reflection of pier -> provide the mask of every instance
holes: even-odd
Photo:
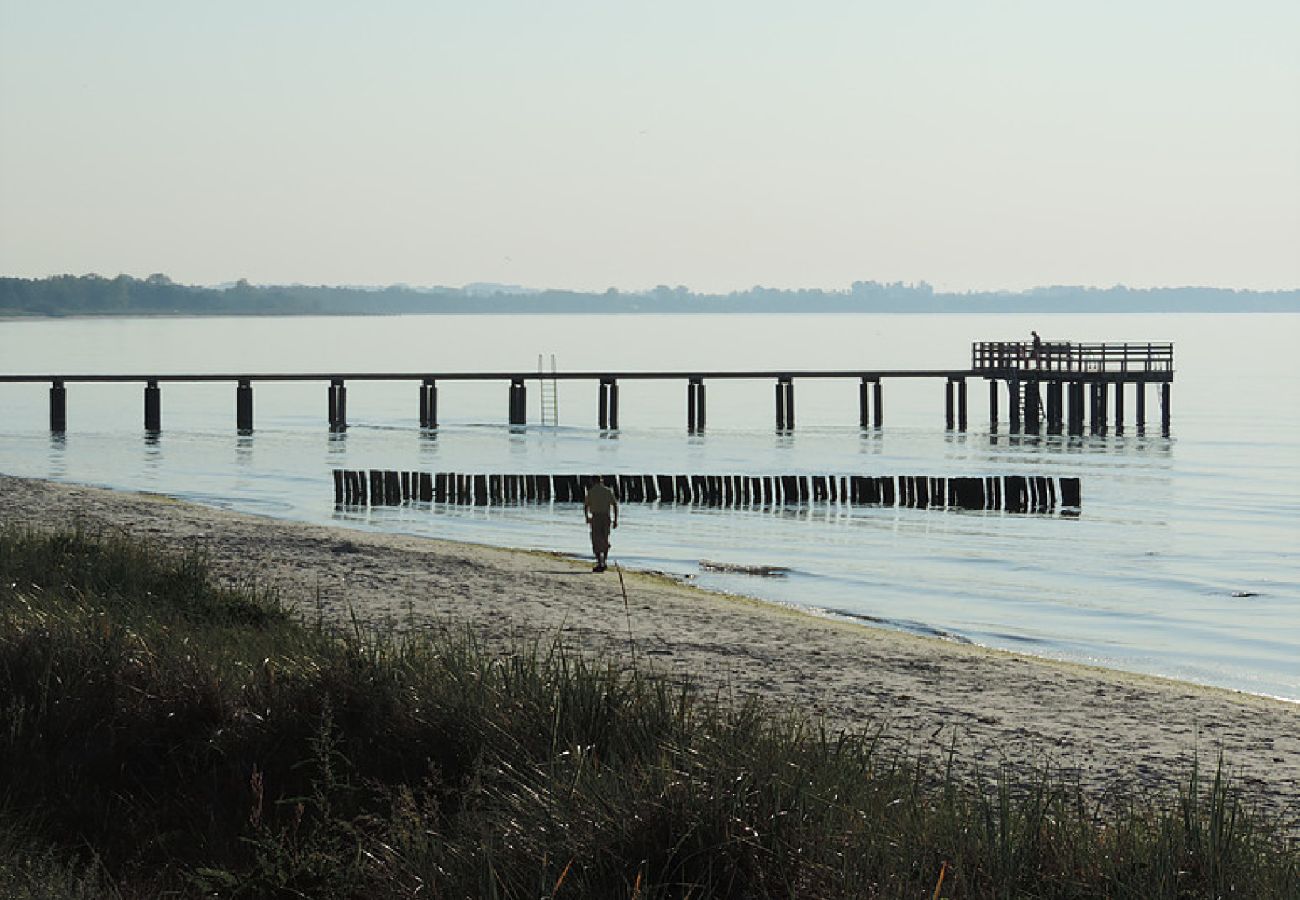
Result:
[[[775,384],[775,428],[782,433],[795,429],[795,381],[814,378],[858,381],[858,425],[865,430],[883,426],[883,382],[893,379],[930,379],[946,381],[945,420],[948,430],[968,429],[967,379],[988,379],[990,428],[999,427],[1000,384],[1006,384],[1010,429],[1016,431],[1083,434],[1085,417],[1092,432],[1105,431],[1112,414],[1117,433],[1125,427],[1125,391],[1135,393],[1135,424],[1142,429],[1146,420],[1146,384],[1159,384],[1161,428],[1167,433],[1170,420],[1170,385],[1173,379],[1173,345],[1169,344],[1044,342],[1036,349],[1027,342],[981,342],[973,345],[970,369],[878,370],[825,370],[593,372],[326,373],[71,375],[0,375],[0,383],[49,383],[50,430],[58,434],[67,431],[67,385],[73,383],[143,383],[145,431],[160,432],[162,419],[161,386],[165,383],[231,383],[235,385],[236,428],[243,433],[253,430],[253,383],[318,382],[328,386],[328,423],[331,430],[343,431],[348,425],[347,383],[374,381],[411,382],[419,386],[418,423],[423,430],[439,426],[438,382],[500,382],[509,384],[507,420],[511,426],[527,426],[527,382],[587,381],[597,384],[597,425],[603,430],[619,429],[619,381],[676,381],[686,383],[687,430],[693,434],[706,429],[706,382],[728,380],[767,380]]]

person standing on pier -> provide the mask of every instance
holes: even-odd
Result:
[[[584,500],[584,511],[585,519],[590,528],[592,547],[595,558],[594,572],[605,572],[607,565],[607,557],[610,547],[610,530],[618,526],[618,501],[612,490],[603,482],[603,477],[598,475],[595,482],[587,489]]]
[[[1040,337],[1036,331],[1031,330],[1032,341],[1031,352],[1031,360],[1033,360],[1036,368],[1042,368],[1042,342]]]

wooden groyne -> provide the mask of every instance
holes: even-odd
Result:
[[[539,383],[544,397],[554,395],[558,381],[594,381],[597,391],[591,421],[604,432],[620,429],[620,381],[675,380],[686,385],[685,414],[687,433],[702,433],[706,427],[706,394],[709,381],[765,380],[775,384],[774,425],[777,432],[792,432],[796,426],[796,386],[798,381],[832,379],[857,381],[857,410],[846,410],[846,424],[854,420],[862,430],[882,428],[885,380],[932,379],[943,383],[944,424],[947,430],[968,430],[968,380],[981,377],[988,382],[989,430],[996,431],[1004,420],[1011,431],[1034,433],[1122,433],[1128,424],[1126,396],[1133,396],[1133,423],[1141,432],[1146,426],[1148,387],[1156,387],[1162,433],[1168,433],[1171,419],[1171,384],[1174,376],[1172,343],[1084,343],[1065,341],[973,343],[969,368],[935,369],[768,370],[750,371],[725,370],[538,372],[280,373],[89,375],[1,375],[0,383],[49,382],[49,422],[52,433],[63,433],[68,429],[67,394],[69,383],[142,383],[144,387],[144,428],[150,434],[162,430],[162,387],[163,383],[228,382],[235,384],[235,425],[242,434],[254,430],[254,383],[319,382],[328,386],[326,422],[333,432],[349,428],[348,382],[406,381],[418,385],[418,426],[426,431],[439,428],[439,383],[496,381],[508,384],[504,421],[512,428],[528,427],[528,381]]]
[[[954,477],[911,475],[887,476],[839,475],[670,475],[618,474],[602,476],[621,502],[750,508],[821,505],[1000,510],[1016,513],[1078,512],[1081,502],[1080,478],[1017,475]],[[479,506],[497,506],[539,503],[580,503],[596,475],[564,474],[474,474],[470,473],[335,469],[333,475],[336,505],[389,506],[415,502]]]

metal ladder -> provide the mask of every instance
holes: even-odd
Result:
[[[541,424],[554,426],[558,425],[558,394],[556,374],[556,358],[554,354],[550,354],[550,373],[546,372],[543,365],[543,354],[538,354],[538,375],[540,384],[541,410]]]

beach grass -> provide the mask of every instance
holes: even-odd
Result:
[[[176,555],[122,534],[73,528],[55,533],[0,528],[0,897],[58,897],[709,897],[1294,897],[1300,895],[1300,854],[1284,827],[1245,806],[1221,762],[1186,772],[1178,794],[1102,801],[1044,763],[1029,778],[1005,768],[956,772],[950,754],[917,754],[873,728],[844,733],[789,709],[713,696],[649,671],[633,655],[600,659],[570,651],[553,636],[522,637],[510,652],[489,651],[466,625],[404,631],[297,615],[254,584],[216,584],[201,554]]]

